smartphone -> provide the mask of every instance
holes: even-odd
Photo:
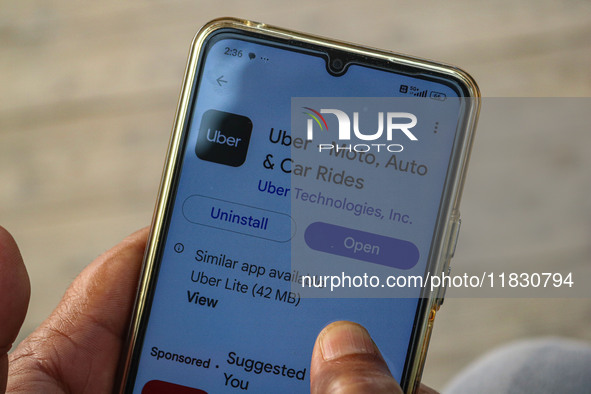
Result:
[[[136,303],[120,372],[120,392],[132,393],[309,392],[309,360],[316,336],[326,324],[339,320],[357,321],[368,329],[381,351],[391,371],[406,392],[413,392],[419,383],[435,314],[442,302],[444,287],[408,286],[402,281],[447,274],[459,228],[459,203],[479,108],[479,91],[471,76],[454,67],[287,30],[256,22],[229,18],[211,21],[198,32],[192,44],[145,257]]]

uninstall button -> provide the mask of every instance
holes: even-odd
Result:
[[[279,242],[287,242],[295,235],[295,223],[289,215],[283,213],[200,195],[192,195],[184,201],[182,209],[184,217],[190,222],[201,225]]]
[[[411,242],[353,229],[321,222],[314,222],[307,227],[304,235],[307,245],[315,250],[387,266],[402,269],[410,269],[417,264],[419,257],[419,249]]]

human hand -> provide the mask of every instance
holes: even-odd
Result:
[[[310,374],[312,394],[361,394],[365,393],[378,394],[403,394],[402,390],[391,374],[380,352],[365,328],[355,323],[344,321],[338,321],[325,327],[318,336],[313,350]],[[417,394],[437,394],[437,392],[421,384]]]
[[[26,314],[30,291],[29,279],[16,243],[7,231],[0,227],[0,336],[0,394],[6,386],[7,392],[44,392],[105,393],[112,392],[117,367],[133,302],[148,230],[144,229],[133,234],[90,264],[74,281],[53,313],[7,357],[7,353],[16,337]],[[320,334],[314,347],[311,369],[311,389],[314,394],[343,393],[403,393],[391,375],[377,348],[363,327],[349,322],[337,322],[326,327]],[[426,394],[435,393],[422,385],[419,393]]]
[[[133,234],[90,264],[74,281],[53,313],[7,357],[6,353],[15,339],[25,316],[29,297],[29,279],[16,243],[7,231],[0,227],[0,323],[0,394],[7,385],[7,392],[46,393],[70,392],[75,393],[109,393],[113,391],[116,370],[133,302],[148,231],[144,229]]]

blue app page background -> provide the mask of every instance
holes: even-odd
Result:
[[[315,219],[290,219],[293,194],[291,176],[280,169],[280,160],[289,156],[291,147],[272,141],[281,135],[290,134],[292,97],[395,97],[408,95],[400,93],[400,84],[444,93],[452,103],[457,94],[444,84],[353,65],[343,77],[329,75],[323,58],[245,40],[227,38],[215,42],[209,49],[203,65],[184,150],[180,175],[149,319],[144,338],[134,392],[140,393],[146,383],[155,380],[174,383],[211,393],[228,392],[240,388],[253,392],[309,393],[309,362],[316,336],[326,324],[339,320],[354,321],[366,326],[383,354],[394,376],[401,378],[418,301],[414,298],[297,298],[292,291],[300,284],[291,264],[292,249],[302,250],[307,259],[321,265],[325,258],[343,262],[345,268],[356,261],[309,249],[303,238],[304,229]],[[371,204],[381,204],[385,211],[391,206],[382,199],[395,194],[396,207],[411,213],[417,224],[410,228],[376,223],[375,218],[360,218],[361,229],[408,240],[417,245],[421,256],[413,271],[423,274],[458,119],[459,104],[436,119],[441,123],[437,136],[421,137],[421,148],[409,148],[413,157],[428,162],[434,156],[444,165],[429,164],[429,178],[409,177],[397,171],[371,174],[364,170],[365,187],[352,197]],[[203,113],[211,109],[247,117],[253,124],[245,162],[237,167],[200,159],[195,150]],[[245,226],[237,230],[209,216],[215,207],[247,216],[271,218],[267,229]],[[273,233],[275,220],[292,227],[292,242],[279,242]],[[339,212],[325,211],[322,221],[342,225]],[[284,193],[271,193],[264,185],[284,188]],[[349,192],[339,185],[331,185],[335,194]],[[407,193],[393,193],[389,188],[399,189],[407,184]],[[270,156],[275,167],[263,164]],[[434,119],[422,122],[432,127]]]

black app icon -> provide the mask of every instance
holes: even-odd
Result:
[[[244,116],[211,109],[205,112],[202,118],[196,146],[196,153],[199,158],[204,160],[231,166],[236,167],[241,166],[245,161],[248,149],[252,128],[252,122],[249,118]]]

